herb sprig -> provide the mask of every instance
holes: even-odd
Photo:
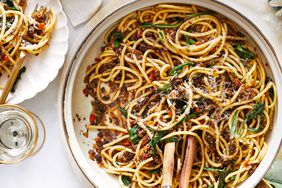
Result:
[[[138,136],[137,131],[139,127],[137,126],[139,125],[136,125],[132,127],[129,131],[129,138],[130,142],[134,144],[138,144],[138,142],[142,139]]]
[[[15,7],[15,6],[12,0],[1,0],[0,2],[4,3],[5,4],[12,10],[20,11]]]
[[[230,129],[230,133],[231,137],[233,137],[239,132],[235,130],[237,130],[237,123],[238,111],[237,109],[234,113],[233,118],[232,116],[232,121]]]
[[[150,144],[152,148],[152,152],[153,156],[155,156],[157,152],[156,148],[157,144],[161,142],[165,143],[172,142],[178,142],[178,138],[175,136],[161,140],[167,133],[167,131],[163,131],[159,132],[155,133],[155,134],[151,140]]]
[[[225,169],[215,168],[208,167],[204,167],[204,170],[210,171],[223,172],[225,171]]]
[[[167,93],[171,91],[172,87],[172,85],[170,84],[166,84],[164,85],[160,88],[158,88],[157,92],[160,93],[166,94]]]
[[[186,35],[184,35],[184,36],[186,43],[186,47],[190,47],[188,46],[193,45],[197,42],[195,40],[190,37]]]
[[[177,28],[181,25],[182,25],[183,22],[178,22],[174,24],[155,24],[148,22],[144,22],[140,24],[140,27],[143,28],[157,28],[162,29],[173,28]]]
[[[129,186],[131,184],[131,180],[129,176],[122,175],[124,176],[120,177],[122,178],[122,181],[125,186]]]
[[[114,40],[114,48],[118,48],[119,47],[121,43],[124,38],[124,35],[120,32],[115,31],[111,33],[109,39],[110,37],[110,41]]]
[[[235,44],[234,49],[235,51],[241,59],[247,60],[250,59],[254,59],[256,56],[256,54],[252,52],[248,49],[246,48],[241,44]]]
[[[260,132],[263,128],[264,117],[264,113],[265,105],[262,103],[256,103],[254,106],[253,110],[251,111],[246,115],[246,120],[245,118],[244,123],[247,123],[252,121],[253,120],[258,118],[259,116],[260,118],[259,127],[255,128],[251,128],[247,126],[248,130],[252,132],[256,133]]]
[[[128,118],[128,113],[126,109],[120,106],[119,109],[124,117],[127,118]]]
[[[11,93],[14,93],[16,89],[16,86],[19,81],[20,80],[21,80],[22,75],[25,71],[26,73],[26,67],[25,66],[20,69],[18,74],[13,85],[11,89]]]
[[[170,76],[175,75],[181,72],[185,66],[195,66],[195,63],[193,62],[186,62],[188,63],[184,63],[176,66],[171,69],[168,74]]]
[[[259,115],[260,116],[263,116],[264,114],[265,105],[262,103],[258,103],[254,104],[253,110],[249,112],[246,116],[246,118],[244,122],[247,123],[254,119],[257,119]]]

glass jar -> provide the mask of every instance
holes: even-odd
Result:
[[[0,163],[5,164],[10,164],[17,163],[33,155],[39,151],[42,147],[45,141],[46,135],[45,127],[40,119],[36,115],[21,107],[16,105],[2,104],[4,105],[0,105]],[[43,125],[39,127],[37,123]]]

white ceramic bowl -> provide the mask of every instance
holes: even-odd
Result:
[[[136,10],[160,3],[188,3],[208,8],[224,15],[239,25],[249,36],[251,40],[255,41],[265,60],[268,64],[268,74],[272,76],[277,86],[278,93],[282,93],[282,85],[281,68],[275,53],[271,45],[257,27],[249,20],[238,12],[219,1],[201,0],[191,0],[188,2],[185,0],[158,0],[150,1],[146,0],[130,1],[127,4],[117,3],[113,11],[107,12],[104,11],[105,16],[98,15],[97,20],[88,25],[85,32],[86,36],[78,45],[78,47],[72,51],[72,55],[68,60],[69,65],[65,72],[61,87],[61,110],[63,133],[70,152],[73,157],[75,162],[81,171],[93,186],[101,188],[110,188],[120,187],[117,178],[108,174],[94,162],[88,158],[88,151],[92,145],[92,141],[87,139],[81,135],[81,130],[88,121],[88,117],[91,111],[90,98],[86,98],[81,91],[84,87],[83,80],[87,66],[94,61],[94,59],[98,54],[103,43],[103,36],[108,28],[124,16]],[[281,116],[276,115],[281,113],[282,109],[281,99],[279,97],[276,112],[273,123],[273,130],[268,133],[267,141],[269,148],[265,157],[258,167],[256,171],[244,182],[239,186],[248,188],[253,187],[264,177],[275,157],[279,149],[282,135]],[[86,121],[73,121],[77,113],[82,117],[86,117]]]

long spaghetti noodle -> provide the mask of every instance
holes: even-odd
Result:
[[[88,66],[86,73],[84,93],[93,97],[93,110],[90,116],[90,124],[86,128],[99,130],[95,140],[94,150],[90,150],[90,157],[96,160],[107,172],[119,176],[121,186],[140,187],[160,187],[162,180],[162,167],[164,148],[164,142],[176,142],[175,165],[173,181],[173,187],[177,187],[179,183],[179,176],[184,160],[187,136],[194,136],[197,140],[197,149],[190,180],[190,187],[232,187],[236,186],[248,178],[260,163],[267,151],[266,134],[271,127],[277,99],[276,87],[272,80],[267,77],[263,62],[256,49],[240,31],[235,24],[219,14],[200,7],[176,4],[161,4],[129,14],[107,32],[101,52],[93,64]]]

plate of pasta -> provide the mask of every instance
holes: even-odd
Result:
[[[20,68],[17,78],[7,99],[8,103],[16,104],[33,97],[39,92],[46,88],[51,81],[55,78],[60,68],[63,64],[68,47],[68,35],[67,20],[60,3],[58,0],[52,1],[39,1],[35,0],[29,1],[22,0],[18,1],[6,0],[0,2],[1,14],[1,42],[0,89],[0,94],[5,91],[5,89],[10,78],[13,77],[14,70],[16,66],[22,59],[24,63]]]
[[[255,187],[267,171],[275,157],[280,145],[281,117],[277,116],[281,110],[281,103],[278,94],[282,91],[281,82],[281,69],[275,53],[266,38],[252,22],[228,6],[219,2],[205,0],[188,2],[181,0],[173,2],[162,0],[151,2],[141,0],[127,3],[114,10],[92,27],[82,45],[76,50],[65,75],[65,79],[62,86],[62,122],[67,143],[70,151],[81,171],[95,187],[181,187]]]

